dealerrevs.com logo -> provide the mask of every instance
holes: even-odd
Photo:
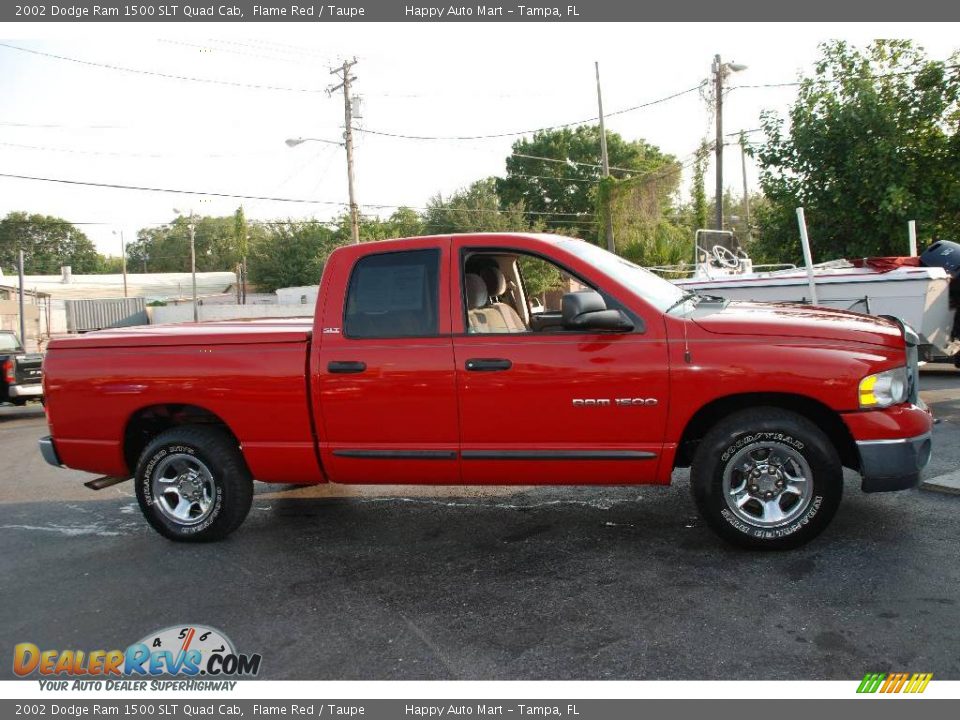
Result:
[[[262,656],[258,654],[241,654],[224,634],[215,628],[195,624],[169,627],[151,634],[122,650],[42,649],[34,643],[18,643],[14,649],[13,670],[18,677],[40,676],[44,689],[67,689],[69,681],[95,681],[103,686],[82,689],[145,689],[146,681],[128,682],[140,678],[179,677],[195,680],[201,677],[209,681],[253,677],[259,673]],[[190,683],[198,689],[218,689],[214,682]],[[180,687],[167,683],[152,683],[151,690]],[[232,683],[221,689],[232,689]]]

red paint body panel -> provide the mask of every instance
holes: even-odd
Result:
[[[878,440],[888,440],[917,437],[930,431],[931,415],[928,409],[906,404],[886,410],[863,411],[843,414],[842,417],[854,438],[865,441]]]
[[[338,248],[327,261],[314,320],[237,321],[110,330],[51,342],[44,369],[48,417],[57,452],[67,466],[110,475],[129,474],[123,451],[125,427],[138,410],[157,405],[188,404],[218,416],[236,436],[255,478],[271,482],[319,483],[621,484],[669,482],[679,441],[692,417],[708,403],[741,394],[780,393],[811,399],[840,414],[856,440],[914,437],[930,431],[930,414],[911,406],[860,412],[856,387],[863,376],[905,364],[904,343],[895,324],[851,313],[813,308],[732,303],[722,308],[703,305],[685,317],[663,313],[570,251],[570,241],[520,233],[415,238]],[[482,248],[505,249],[542,255],[607,293],[639,319],[643,330],[625,334],[592,333],[467,335],[460,268],[462,250]],[[357,340],[343,334],[344,302],[354,263],[370,254],[432,249],[440,255],[438,337]],[[470,358],[504,358],[513,364],[506,372],[466,372],[465,364]],[[576,406],[576,398],[642,398],[654,401],[644,405]],[[355,374],[331,374],[328,364],[345,361],[363,361],[367,369]]]
[[[198,406],[220,417],[243,445],[244,454],[255,477],[264,481],[312,483],[324,480],[317,461],[311,430],[305,378],[308,345],[306,341],[256,344],[216,343],[151,347],[101,347],[93,334],[68,341],[54,341],[45,359],[47,413],[61,460],[68,466],[119,477],[133,470],[126,467],[121,448],[127,423],[136,412],[155,405],[178,404]],[[93,340],[89,349],[82,341]]]
[[[323,282],[322,309],[318,314],[311,371],[315,380],[315,406],[322,409],[320,452],[324,466],[337,483],[414,483],[455,484],[460,482],[458,452],[459,433],[450,326],[450,309],[445,290],[449,285],[449,237],[403,241],[402,250],[434,249],[440,253],[438,338],[359,339],[346,337],[343,331],[344,301],[353,266],[359,258],[396,249],[393,242],[375,243],[338,249],[329,259]],[[337,456],[338,451],[368,451],[450,453],[451,459],[433,458],[378,459]],[[355,374],[332,374],[326,370],[329,363],[337,361],[363,361],[367,371]]]
[[[694,321],[710,333],[783,337],[801,337],[827,341],[845,342],[862,340],[874,344],[881,344],[891,348],[903,349],[902,332],[894,322],[832,308],[788,303],[731,302],[722,310],[712,311],[705,309],[695,314]]]

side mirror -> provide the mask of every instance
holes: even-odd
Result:
[[[633,323],[619,310],[608,310],[602,296],[594,291],[582,291],[564,294],[561,303],[561,311],[564,328],[569,330],[592,331],[629,332],[634,329]]]

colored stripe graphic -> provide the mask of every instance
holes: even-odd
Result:
[[[867,673],[856,690],[857,693],[879,693],[884,694],[907,693],[914,694],[923,693],[933,676],[932,673]]]
[[[909,685],[907,687],[904,692],[911,693],[923,693],[932,678],[932,674],[930,673],[922,674],[914,674]]]
[[[880,686],[881,682],[885,679],[886,675],[882,673],[867,673],[864,677],[860,685],[857,690],[857,693],[875,693]]]

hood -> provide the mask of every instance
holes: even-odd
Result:
[[[761,303],[732,301],[723,306],[701,303],[694,311],[690,317],[697,325],[709,332],[718,334],[813,338],[833,341],[865,343],[895,348],[904,347],[900,327],[893,321],[853,312],[823,307],[789,303]]]

